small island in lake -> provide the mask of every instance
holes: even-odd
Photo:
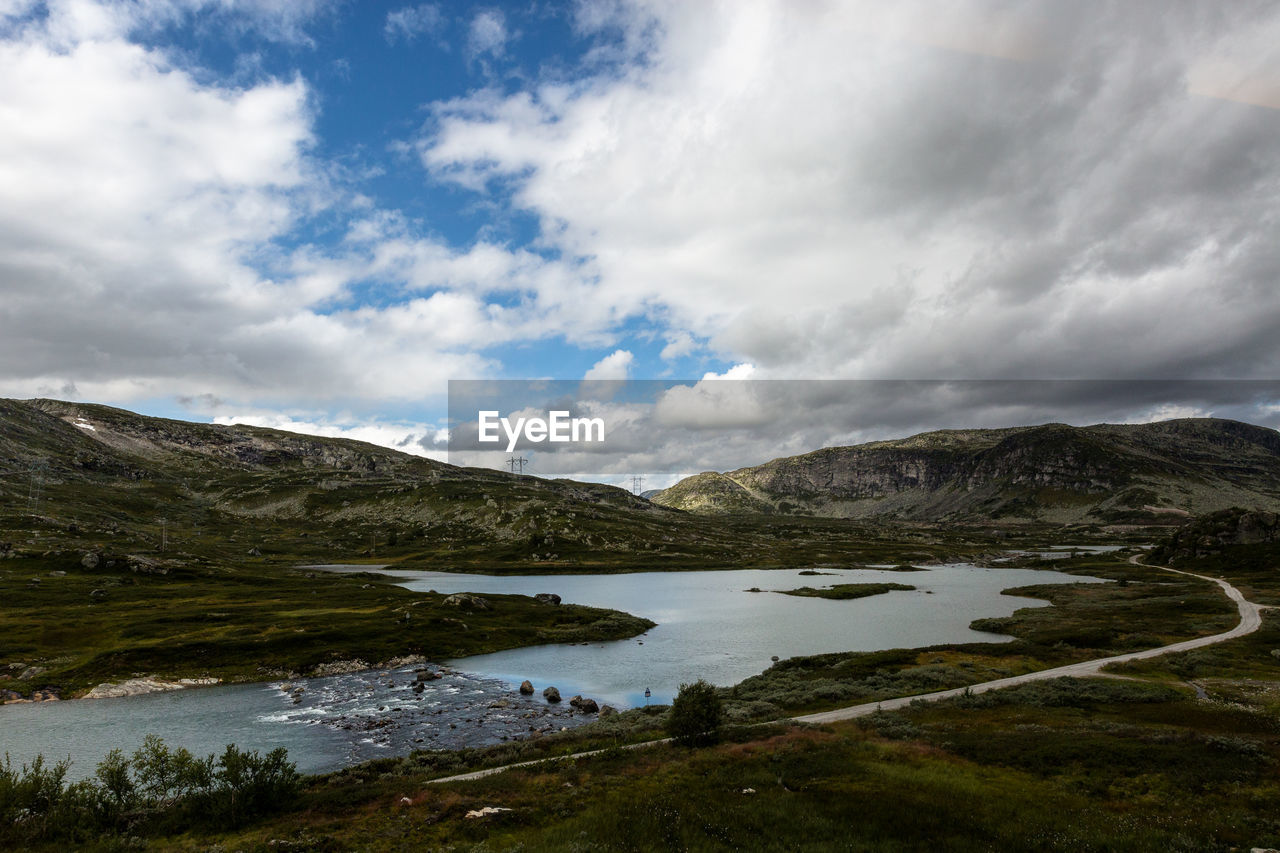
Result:
[[[915,586],[898,583],[854,583],[834,585],[830,587],[817,589],[808,586],[790,590],[775,590],[783,594],[804,597],[816,597],[837,600],[855,599],[883,594],[893,590],[902,590],[909,591],[916,590]]]

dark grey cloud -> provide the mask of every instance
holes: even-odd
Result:
[[[518,381],[450,383],[449,462],[501,468],[509,456],[505,436],[500,446],[477,442],[476,421],[479,410],[498,411],[505,417],[545,417],[554,410],[601,417],[607,426],[604,443],[520,441],[513,454],[527,457],[538,475],[587,477],[626,485],[631,474],[645,474],[655,487],[703,470],[730,470],[821,448],[900,438],[937,429],[993,428],[1050,423],[1088,424],[1144,422],[1181,417],[1222,417],[1280,428],[1280,381],[943,380],[635,380],[605,389],[574,381],[530,383]]]

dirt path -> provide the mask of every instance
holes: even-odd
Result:
[[[1261,624],[1261,606],[1248,601],[1236,588],[1223,580],[1159,566],[1149,567],[1207,580],[1220,586],[1226,595],[1237,604],[1240,620],[1237,626],[1226,632],[1150,649],[1061,666],[959,688],[859,705],[791,718],[797,722],[822,723],[851,719],[881,710],[892,710],[905,707],[914,701],[936,701],[961,695],[967,691],[972,694],[1043,680],[1064,677],[1082,677],[1098,675],[1101,669],[1108,664],[1156,657],[1161,655],[1204,647],[1249,634],[1257,630]],[[1130,563],[1139,564],[1136,556],[1130,559]]]
[[[1099,675],[1102,668],[1108,664],[1156,657],[1161,655],[1204,647],[1246,635],[1255,631],[1261,626],[1261,611],[1265,607],[1246,600],[1240,591],[1224,580],[1160,566],[1148,567],[1198,578],[1217,584],[1230,599],[1236,603],[1241,621],[1229,631],[1150,649],[1086,661],[952,689],[867,703],[828,711],[787,718],[781,721],[818,724],[848,720],[883,710],[901,709],[917,701],[933,702],[966,694],[975,694],[1037,681],[1063,677],[1086,677]],[[431,780],[435,783],[478,779],[510,769],[559,760],[586,757],[598,754],[605,750],[594,750],[560,757],[544,758]],[[670,742],[670,738],[629,745],[625,748],[638,748]],[[1137,555],[1129,559],[1131,563],[1141,566]]]

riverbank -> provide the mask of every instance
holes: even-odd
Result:
[[[89,567],[70,557],[50,556],[0,562],[0,636],[6,637],[0,665],[0,696],[68,699],[85,695],[100,685],[143,678],[172,683],[185,679],[215,679],[228,684],[334,673],[336,665],[363,668],[404,658],[442,660],[531,645],[624,639],[646,632],[654,623],[620,611],[545,602],[519,595],[491,595],[468,599],[407,590],[373,574],[344,574],[263,567],[172,568],[164,573],[132,571],[126,563],[102,560]]]
[[[918,849],[945,837],[954,850],[1020,849],[1133,851],[1263,849],[1280,845],[1280,833],[1269,805],[1280,796],[1280,737],[1273,724],[1280,705],[1271,650],[1280,645],[1280,620],[1267,612],[1260,629],[1213,646],[1141,661],[1143,681],[1067,678],[903,708],[812,727],[732,726],[723,745],[694,751],[664,743],[641,751],[617,748],[660,732],[662,709],[632,712],[596,726],[542,739],[463,753],[421,752],[407,758],[374,762],[310,781],[294,811],[245,830],[201,836],[199,843],[245,848],[290,845],[388,850],[484,845],[493,849],[555,850],[641,839],[637,849],[681,848]],[[1198,596],[1208,590],[1230,612],[1232,603],[1206,582],[1124,564],[1114,569],[1128,583],[1084,588],[1085,593],[1108,593],[1109,603],[1091,596],[1059,608],[1035,611],[1036,621],[1010,627],[1045,639],[1057,618],[1080,641],[1086,617],[1096,626],[1122,611],[1139,612],[1144,599],[1153,606],[1140,631],[1186,637],[1208,613]],[[603,750],[592,756],[527,766],[475,781],[437,782],[438,778],[471,769],[588,750]],[[1195,672],[1203,698],[1180,680]],[[1273,689],[1256,689],[1263,677]],[[1191,613],[1171,605],[1188,602]]]

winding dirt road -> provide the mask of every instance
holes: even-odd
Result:
[[[798,723],[819,724],[848,720],[873,713],[904,708],[917,701],[932,702],[966,694],[975,694],[1052,678],[1097,676],[1107,664],[1152,658],[1166,654],[1200,648],[1250,634],[1261,626],[1261,611],[1266,607],[1248,601],[1239,590],[1224,580],[1160,566],[1147,567],[1197,578],[1217,584],[1229,598],[1236,603],[1240,619],[1239,623],[1229,631],[1150,649],[1086,661],[932,693],[901,697],[783,719]],[[565,756],[538,759],[431,780],[436,783],[478,779],[511,769],[554,761],[592,756],[605,750],[593,750]],[[670,742],[670,738],[629,745],[625,748],[639,748]],[[1136,565],[1144,565],[1137,554],[1129,560]]]
[[[1255,631],[1261,626],[1261,606],[1247,600],[1240,591],[1224,580],[1159,566],[1148,567],[1198,578],[1216,583],[1237,606],[1241,621],[1229,631],[1160,647],[1076,663],[953,689],[859,705],[791,718],[794,722],[825,723],[850,719],[873,713],[877,710],[892,710],[905,707],[916,701],[936,701],[961,695],[967,691],[972,694],[1053,678],[1095,676],[1108,664],[1151,658],[1174,652],[1179,652],[1204,647],[1246,635]],[[1130,559],[1131,563],[1142,565],[1136,556]]]

